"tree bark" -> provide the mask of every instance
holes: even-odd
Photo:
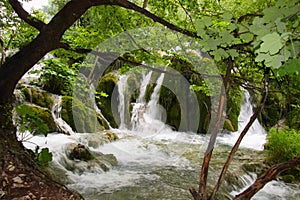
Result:
[[[293,159],[287,162],[274,165],[258,178],[257,178],[255,182],[243,192],[235,196],[234,200],[246,200],[250,199],[261,189],[270,181],[276,179],[276,176],[280,173],[288,169],[296,166],[300,167],[300,156],[298,156]]]
[[[228,157],[220,175],[217,183],[209,199],[212,200],[213,200],[218,190],[225,178],[225,175],[234,156],[239,147],[240,144],[243,138],[246,134],[253,123],[257,118],[257,117],[261,112],[264,106],[267,96],[268,92],[269,76],[269,70],[268,67],[265,71],[264,91],[263,94],[260,104],[257,109],[256,111],[251,117],[249,121],[241,133],[238,139],[232,149]]]

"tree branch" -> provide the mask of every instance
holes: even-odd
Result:
[[[258,178],[257,177],[256,181],[243,192],[235,196],[234,200],[244,200],[251,199],[251,197],[252,197],[270,181],[275,179],[278,174],[288,169],[296,166],[300,166],[300,156],[298,156],[293,159],[287,162],[274,165],[270,168]]]
[[[146,8],[148,4],[148,0],[144,0],[143,5],[143,9],[147,9]]]
[[[264,106],[265,102],[267,98],[268,93],[269,75],[269,69],[268,67],[265,71],[264,91],[262,97],[261,101],[257,109],[253,115],[251,117],[249,121],[241,133],[238,139],[232,149],[228,157],[220,175],[217,183],[209,199],[212,200],[213,200],[218,190],[225,178],[225,175],[234,156],[239,147],[240,144],[243,138],[246,134],[253,123],[261,112]]]
[[[19,17],[26,22],[26,23],[40,31],[41,31],[46,24],[43,22],[32,16],[25,10],[24,9],[18,0],[9,0],[9,2],[12,7]]]
[[[170,23],[163,19],[140,7],[135,4],[128,1],[120,0],[115,0],[116,4],[120,6],[128,9],[133,10],[142,14],[156,22],[160,23],[160,24],[169,28],[170,29],[188,36],[195,38],[201,38],[196,34],[198,33],[187,30],[181,28],[171,23]]]

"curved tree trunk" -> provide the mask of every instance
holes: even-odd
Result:
[[[243,192],[237,195],[234,199],[235,200],[246,200],[250,199],[261,189],[270,181],[275,179],[278,174],[288,169],[296,166],[300,167],[300,156],[299,156],[287,162],[274,165],[270,168],[258,178],[257,178],[255,182]]]

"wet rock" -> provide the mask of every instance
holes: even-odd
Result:
[[[95,158],[92,154],[84,145],[80,144],[76,145],[78,146],[75,146],[69,154],[68,156],[71,160],[75,160],[75,159],[84,161],[88,161],[93,159]]]
[[[110,142],[118,140],[119,138],[117,134],[112,132],[107,132],[106,131],[105,136]]]
[[[104,128],[95,109],[88,107],[82,102],[78,99],[71,97],[67,96],[63,96],[65,97],[62,97],[62,109],[61,113],[62,119],[68,123],[74,131],[82,133],[93,133],[104,130]]]
[[[97,105],[100,109],[105,117],[110,123],[110,124],[113,128],[117,128],[118,127],[117,122],[119,120],[114,118],[113,113],[111,105],[117,105],[117,100],[113,98],[111,98],[118,81],[118,75],[115,73],[111,72],[106,74],[99,80],[96,90],[97,92],[96,97]],[[108,98],[101,95],[101,92],[108,94]]]
[[[63,159],[62,164],[68,170],[81,174],[88,171],[91,172],[95,172],[100,173],[104,171],[108,171],[113,166],[118,164],[117,160],[115,156],[111,154],[103,154],[100,152],[92,152],[83,145],[81,144],[70,144],[67,148],[67,158],[70,158],[68,159]]]
[[[50,93],[47,92],[34,87],[25,87],[21,89],[21,90],[25,97],[25,100],[29,102],[37,105],[43,107],[50,109],[52,108],[53,104],[53,100],[51,97]]]

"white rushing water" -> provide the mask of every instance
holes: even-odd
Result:
[[[163,78],[163,74],[155,80],[156,85],[148,103],[145,99],[146,88],[152,78],[152,73],[145,73],[141,81],[140,95],[133,106],[130,120],[125,120],[126,100],[125,95],[127,76],[121,77],[118,84],[119,100],[118,109],[121,123],[119,129],[109,130],[119,135],[119,140],[101,145],[91,145],[98,137],[99,133],[73,133],[69,135],[53,133],[46,136],[35,136],[23,143],[26,147],[34,150],[36,145],[42,147],[48,147],[53,154],[53,163],[66,173],[69,180],[68,186],[80,192],[88,199],[110,199],[114,200],[151,199],[190,199],[189,188],[197,186],[200,168],[199,164],[202,159],[210,136],[191,133],[174,131],[164,123],[163,110],[158,104],[159,91]],[[118,164],[106,172],[94,166],[89,165],[82,161],[70,161],[66,156],[66,149],[71,144],[75,144],[79,142],[87,146],[92,151],[96,153],[112,154],[116,156]],[[210,170],[215,172],[210,174],[211,182],[216,180],[217,172],[226,158],[228,152],[253,112],[249,93],[245,93],[244,99],[239,120],[239,132],[223,135],[217,138],[218,144],[214,151],[222,153],[214,155],[216,160],[223,159],[218,168],[212,164]],[[294,199],[299,193],[299,186],[289,185],[279,181],[272,181],[265,188],[255,195],[254,199],[260,200],[269,199]],[[266,134],[257,120],[249,131],[241,146],[250,149],[261,150],[265,141]],[[246,173],[238,178],[243,187],[233,185],[224,192],[229,193],[233,196],[243,190],[255,180],[256,174]],[[61,109],[57,106],[53,111],[57,121]],[[80,170],[70,170],[70,165]],[[130,122],[132,126],[126,126],[126,121]],[[57,104],[59,106],[59,97]]]
[[[243,104],[242,102],[240,114],[238,120],[239,121],[238,126],[238,131],[229,134],[225,134],[218,138],[218,141],[223,144],[227,144],[233,146],[237,140],[240,134],[241,133],[253,114],[253,107],[251,101],[251,97],[248,91],[244,91]],[[245,148],[249,148],[258,150],[262,150],[264,149],[264,145],[266,142],[266,132],[262,126],[257,119],[256,119],[245,136],[240,145],[240,147]]]

